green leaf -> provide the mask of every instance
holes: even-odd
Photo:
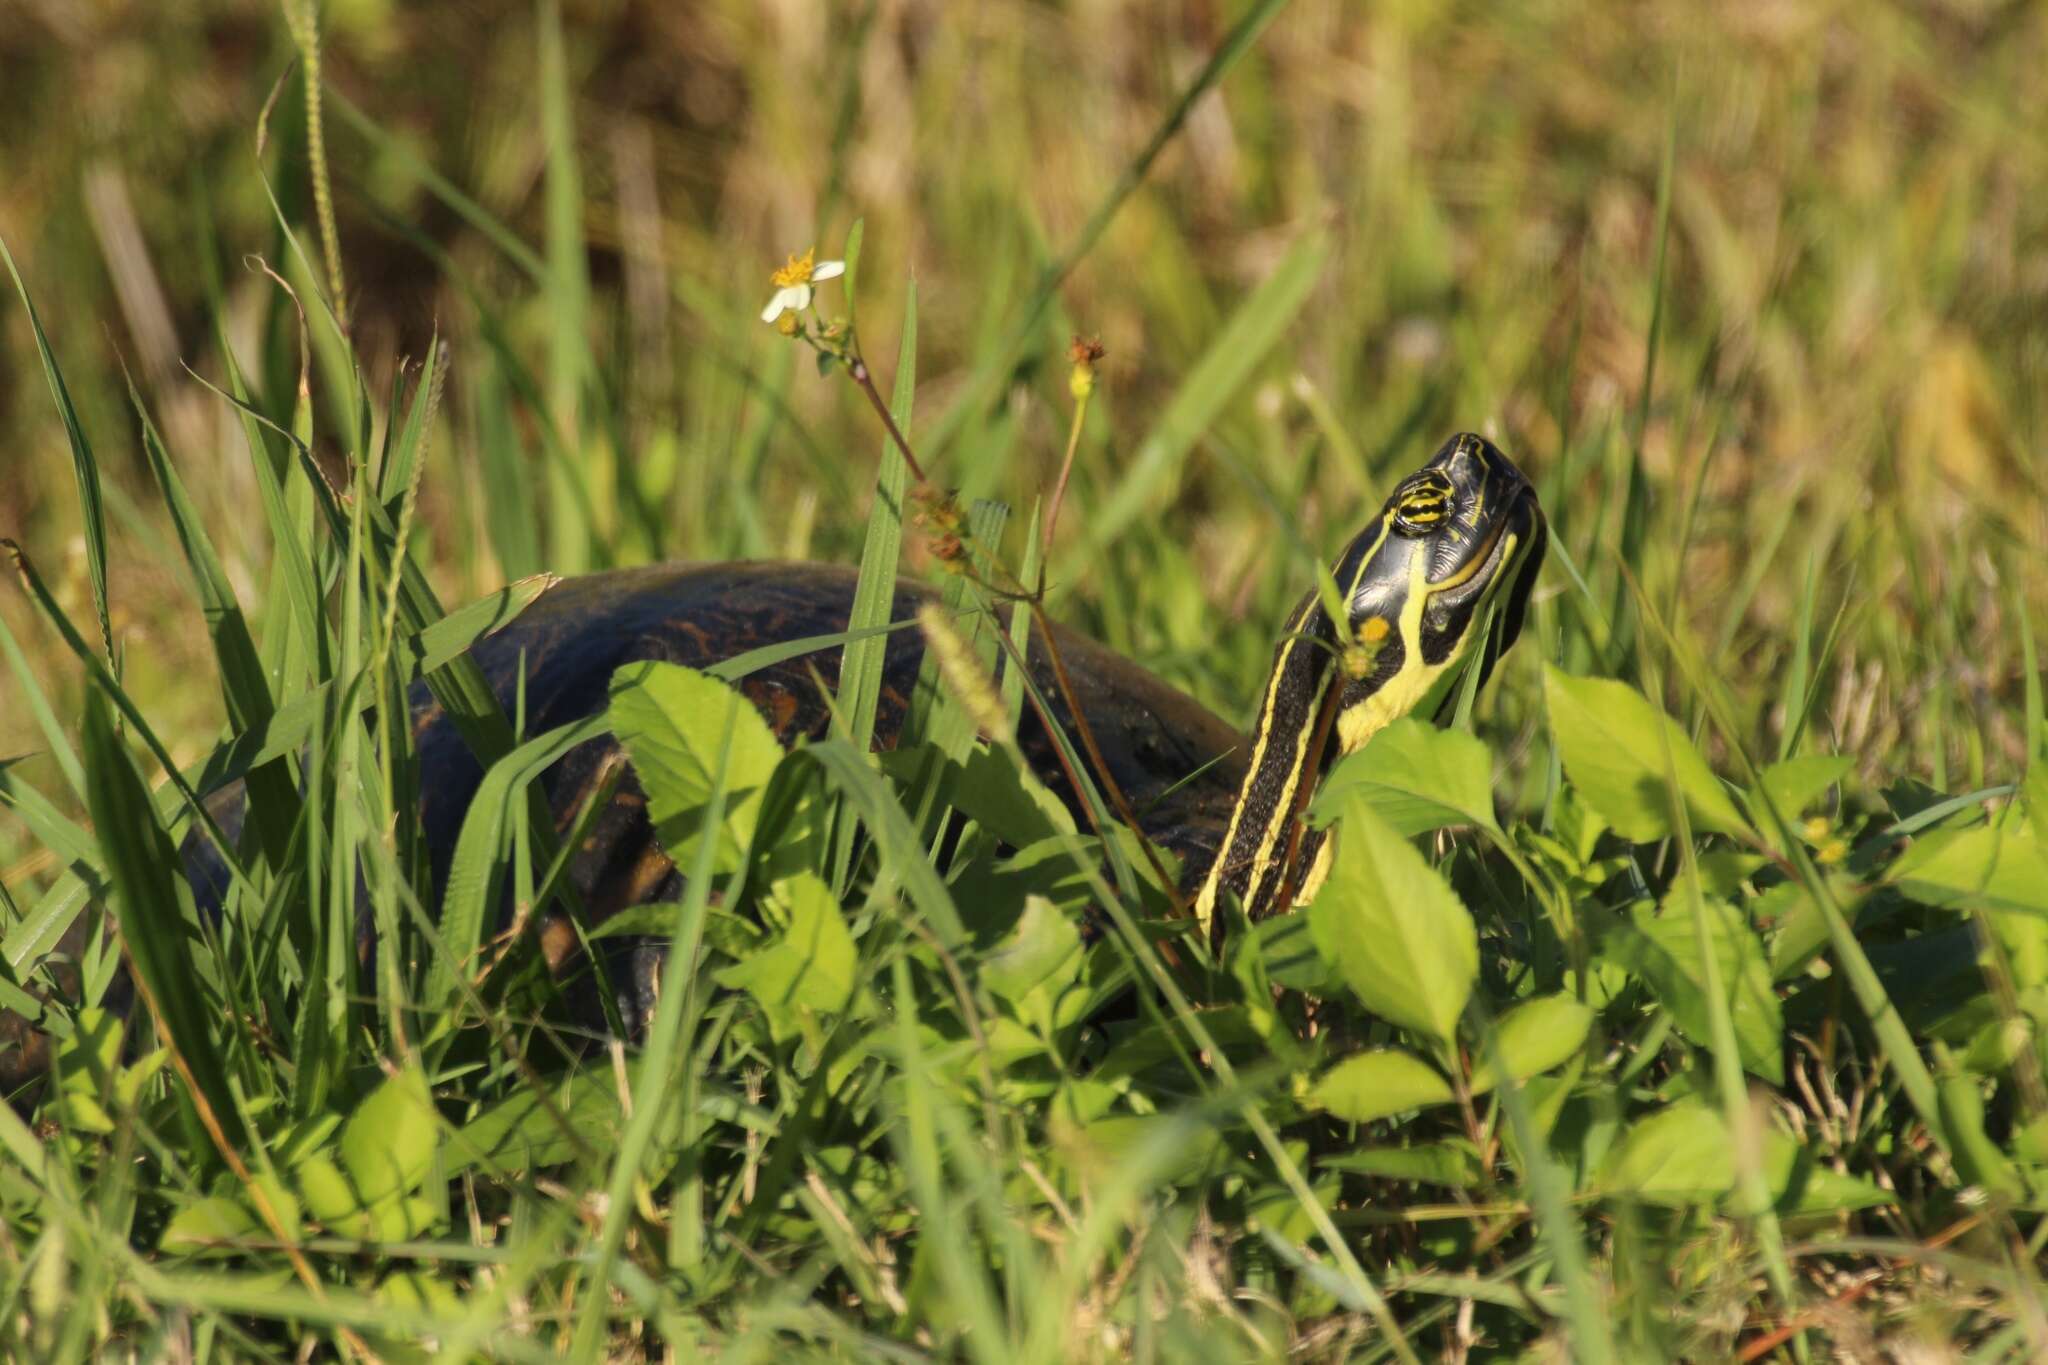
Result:
[[[1579,1052],[1590,1029],[1594,1011],[1570,996],[1558,994],[1529,999],[1503,1015],[1495,1026],[1494,1049],[1483,1052],[1473,1071],[1472,1091],[1481,1094],[1499,1084],[1500,1070],[1495,1058],[1516,1081],[1523,1081],[1561,1065]]]
[[[1349,1151],[1317,1160],[1318,1171],[1340,1171],[1389,1179],[1408,1180],[1462,1189],[1476,1187],[1482,1178],[1482,1169],[1476,1147],[1466,1139],[1448,1139],[1441,1142],[1405,1147],[1386,1147]]]
[[[2024,1183],[2010,1159],[1990,1138],[1984,1128],[1984,1101],[1980,1080],[1966,1071],[1944,1076],[1938,1084],[1939,1112],[1948,1137],[1957,1176],[1967,1183],[2017,1200],[2025,1195]]]
[[[1397,719],[1373,737],[1361,750],[1342,759],[1325,779],[1309,809],[1312,823],[1325,825],[1352,800],[1363,800],[1405,837],[1456,824],[1471,824],[1498,830],[1491,791],[1491,756],[1484,742],[1464,731],[1440,729],[1411,716]]]
[[[1673,888],[1655,915],[1647,902],[1639,903],[1630,923],[1615,926],[1602,943],[1602,953],[1642,978],[1670,1011],[1679,1029],[1697,1045],[1711,1044],[1710,1016],[1692,892],[1682,883]],[[1782,1014],[1764,946],[1736,909],[1715,897],[1700,895],[1699,910],[1706,915],[1708,935],[1727,1000],[1739,1055],[1745,1069],[1774,1083],[1782,1083]]]
[[[1602,1169],[1602,1184],[1610,1190],[1629,1194],[1644,1202],[1667,1207],[1681,1207],[1714,1201],[1732,1189],[1735,1177],[1731,1142],[1720,1112],[1696,1100],[1688,1098],[1633,1123],[1608,1157]]]
[[[448,1175],[453,1176],[473,1165],[504,1175],[560,1163],[608,1147],[622,1121],[616,1080],[607,1068],[572,1073],[552,1095],[526,1088],[488,1109],[454,1133],[449,1143]],[[662,906],[666,920],[673,922],[673,912]]]
[[[1022,916],[1000,945],[982,959],[979,979],[995,997],[1020,1007],[1041,984],[1049,984],[1056,993],[1077,979],[1084,959],[1079,931],[1045,896],[1027,895]]]
[[[1994,823],[1958,831],[1939,831],[1921,836],[1890,866],[1885,879],[1915,899],[1946,908],[1978,908],[2048,914],[2048,847],[2035,839],[2031,830],[2012,822],[2004,829]]]
[[[1412,1053],[1392,1048],[1373,1049],[1342,1060],[1314,1081],[1306,1097],[1308,1103],[1347,1121],[1364,1122],[1452,1101],[1455,1095],[1448,1081],[1430,1065]]]
[[[1770,968],[1774,981],[1784,981],[1800,973],[1829,943],[1827,922],[1811,891],[1803,882],[1789,881],[1771,886],[1751,902],[1751,912],[1757,922],[1771,927],[1769,942]],[[1858,912],[1862,893],[1856,882],[1836,872],[1826,877],[1826,887],[1853,923]]]
[[[1471,992],[1478,965],[1476,930],[1467,908],[1415,847],[1362,800],[1348,803],[1331,837],[1337,841],[1332,870],[1309,913],[1317,946],[1369,1010],[1400,1025],[1449,1042]]]
[[[1014,848],[1022,848],[1041,840],[1076,833],[1072,812],[1029,770],[1018,765],[1006,751],[977,745],[970,751],[964,764],[957,765],[950,791],[952,805]]]
[[[1764,1135],[1762,1167],[1765,1181],[1779,1213],[1789,1215],[1836,1213],[1897,1203],[1895,1196],[1869,1180],[1835,1170],[1789,1136],[1771,1128]]]
[[[1759,776],[1759,786],[1782,818],[1793,821],[1830,787],[1838,782],[1855,767],[1856,759],[1848,755],[1804,755],[1775,762],[1763,769]],[[1752,808],[1761,816],[1761,810],[1752,802]]]
[[[726,808],[716,866],[720,872],[735,870],[751,844],[764,791],[785,751],[751,702],[731,686],[690,668],[663,662],[636,662],[620,668],[612,679],[610,724],[628,750],[648,799],[649,811],[663,848],[680,866],[695,843],[729,728],[732,734]]]
[[[776,883],[767,902],[770,912],[787,918],[782,933],[764,949],[717,973],[717,980],[728,987],[745,990],[756,998],[781,1036],[808,1014],[843,1011],[853,994],[857,953],[839,905],[828,886],[815,874],[803,873]]]
[[[1755,837],[1723,787],[1679,727],[1626,684],[1608,679],[1572,677],[1553,667],[1545,667],[1545,692],[1551,727],[1564,766],[1578,790],[1611,827],[1635,842],[1653,842],[1673,835],[1671,778],[1682,796],[1694,834],[1716,832]]]
[[[384,1080],[359,1104],[343,1126],[338,1141],[338,1154],[358,1200],[366,1206],[418,1189],[432,1168],[437,1144],[438,1121],[424,1074],[417,1066],[409,1066]]]
[[[217,1254],[230,1254],[230,1249],[214,1247],[218,1243],[268,1236],[255,1216],[235,1198],[216,1196],[198,1200],[184,1207],[170,1219],[161,1236],[159,1247],[165,1251],[213,1251]]]

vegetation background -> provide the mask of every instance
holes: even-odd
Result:
[[[1047,264],[1060,258],[1237,17],[1235,5],[568,3],[561,13],[573,179],[551,187],[535,11],[522,5],[335,0],[322,9],[324,77],[379,133],[336,108],[329,136],[347,304],[373,388],[440,329],[456,353],[421,515],[433,580],[456,603],[523,573],[670,558],[855,556],[877,440],[857,393],[793,371],[791,349],[754,320],[770,268],[814,243],[829,256],[863,216],[871,279],[919,281],[920,412],[960,416],[938,460],[952,482],[1029,507],[1062,451],[1066,334],[1099,334],[1110,359],[1066,534],[1085,541],[1090,511],[1131,481],[1132,453],[1248,292],[1319,228],[1330,245],[1198,438],[1144,479],[1143,515],[1099,557],[1070,563],[1066,613],[1235,718],[1249,713],[1275,611],[1423,448],[1460,425],[1490,430],[1539,482],[1570,554],[1605,593],[1627,566],[1698,625],[1761,732],[1808,576],[1845,618],[1826,682],[1839,741],[1878,771],[1934,777],[2018,758],[2016,601],[2042,606],[2048,574],[2013,574],[2045,540],[2039,453],[2048,383],[2048,136],[2038,115],[2048,16],[2038,4],[1361,6],[1313,0],[1288,5],[1219,89],[1207,93],[996,376],[979,390]],[[296,50],[277,6],[258,0],[76,6],[25,0],[0,17],[0,226],[40,299],[85,423],[107,450],[116,624],[140,695],[185,711],[173,734],[206,734],[204,672],[131,433],[121,363],[156,405],[245,600],[266,570],[238,421],[181,368],[218,378],[208,292],[245,346],[273,316],[274,290],[247,258],[277,254],[257,168],[255,116]],[[0,304],[0,525],[35,553],[75,607],[88,599],[70,461],[20,309]],[[479,336],[479,300],[532,373],[589,504],[490,490],[495,470],[547,477],[536,422]],[[429,189],[430,167],[547,259],[537,282]],[[602,356],[602,396],[579,393],[549,349],[572,321]],[[289,213],[311,215],[302,140],[278,134],[267,158]],[[864,326],[886,353],[901,295],[874,288]],[[25,716],[0,707],[0,753],[35,748]],[[1668,161],[1670,215],[1659,294],[1659,180]],[[21,597],[4,594],[0,613],[32,642]]]
[[[917,446],[943,482],[1028,512],[1049,487],[1066,439],[1066,339],[1097,334],[1109,351],[1052,564],[1056,611],[1240,721],[1252,714],[1282,608],[1402,474],[1451,429],[1485,430],[1538,482],[1556,539],[1531,634],[1479,707],[1513,805],[1534,810],[1550,777],[1541,699],[1544,662],[1629,679],[1677,714],[1720,767],[1729,753],[1697,690],[1642,662],[1643,601],[1699,651],[1750,749],[1782,756],[1806,738],[1856,759],[1852,789],[1869,796],[1907,781],[1959,793],[2016,781],[2039,746],[2038,679],[2027,676],[2047,597],[2048,483],[2041,460],[2048,409],[2048,7],[2037,3],[1755,4],[1096,3],[735,0],[320,5],[317,56],[338,263],[314,251],[327,202],[307,164],[304,8],[254,1],[13,0],[0,15],[0,224],[98,455],[108,530],[106,599],[125,684],[182,765],[207,756],[226,722],[212,660],[126,394],[130,377],[155,415],[236,594],[260,623],[275,566],[239,414],[197,380],[226,386],[216,329],[273,401],[292,386],[297,321],[263,262],[307,294],[334,284],[371,395],[389,394],[439,336],[449,353],[412,548],[445,603],[463,603],[516,577],[664,559],[860,556],[881,440],[865,402],[758,321],[770,271],[793,251],[834,255],[863,220],[861,328],[871,356],[892,355],[916,281]],[[96,615],[71,444],[47,390],[28,314],[0,293],[0,533],[20,541],[74,621]],[[88,687],[24,594],[7,590],[0,617],[25,662],[0,685],[0,749],[34,782],[57,780],[20,678],[33,677],[69,728]],[[0,879],[21,900],[48,885],[54,859],[24,826],[1,822]],[[339,469],[352,416],[328,354],[315,369],[316,457]],[[1253,37],[1212,89],[1176,103],[1234,34]],[[282,251],[264,178],[313,255]]]

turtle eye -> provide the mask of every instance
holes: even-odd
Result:
[[[1437,470],[1425,470],[1400,487],[1391,499],[1394,531],[1406,537],[1422,537],[1430,534],[1446,524],[1452,513],[1453,488],[1449,479]]]

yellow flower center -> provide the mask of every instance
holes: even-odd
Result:
[[[806,251],[801,258],[790,254],[786,266],[772,273],[771,282],[776,288],[786,288],[810,283],[813,278],[815,247]]]

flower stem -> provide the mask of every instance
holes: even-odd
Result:
[[[1042,599],[1046,584],[1047,565],[1051,557],[1054,535],[1092,394],[1092,388],[1080,393],[1076,401],[1064,458],[1049,501],[1047,516],[1041,532],[1041,549],[1038,568],[1038,593]]]
[[[929,482],[927,475],[874,384],[870,371],[857,351],[853,351],[847,357],[846,372],[866,396],[884,424],[887,432],[905,459],[911,473],[920,484]]]

